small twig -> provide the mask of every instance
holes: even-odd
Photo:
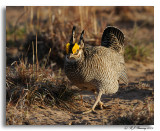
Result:
[[[51,52],[51,48],[50,48],[47,58],[45,62],[44,68],[45,68],[48,60]]]
[[[36,80],[37,78],[37,77],[38,67],[39,69],[38,64],[39,66],[38,61],[38,57],[37,53],[38,55],[37,50],[37,32],[36,34]]]

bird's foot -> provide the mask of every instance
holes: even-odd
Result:
[[[82,112],[82,114],[86,114],[90,113],[97,114],[95,110],[93,109],[89,109],[91,110],[88,110],[84,112]]]
[[[100,101],[99,103],[99,107],[102,111],[104,107],[105,109],[106,107],[103,102]]]

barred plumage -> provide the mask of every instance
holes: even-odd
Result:
[[[102,94],[111,94],[116,93],[119,87],[118,81],[121,80],[126,84],[128,83],[128,79],[127,78],[125,65],[123,53],[124,43],[123,45],[124,40],[124,36],[122,32],[118,29],[114,27],[107,27],[104,31],[104,32],[102,36],[102,46],[96,46],[84,45],[83,40],[83,36],[84,30],[82,33],[80,38],[79,47],[80,47],[75,54],[73,54],[70,49],[70,53],[66,55],[65,64],[65,72],[70,81],[75,85],[83,90],[93,90],[99,92],[95,103],[92,108],[92,112],[94,109],[98,102],[102,102],[100,100]],[[74,43],[70,43],[72,46],[69,48],[73,48]],[[75,29],[73,29],[72,32],[72,36],[73,38],[73,33]]]

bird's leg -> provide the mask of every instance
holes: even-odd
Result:
[[[83,100],[83,96],[81,95],[80,94],[81,98],[81,104],[84,105]]]
[[[90,110],[83,112],[83,114],[90,113],[91,112],[95,112],[95,110],[94,110],[98,102],[100,102],[100,99],[102,95],[102,91],[99,91],[98,95],[94,104]]]
[[[102,95],[102,94],[101,90],[98,94],[98,95],[94,104],[92,107],[93,112],[95,108],[98,102],[99,102]]]

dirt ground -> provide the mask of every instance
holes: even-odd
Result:
[[[154,80],[154,67],[153,63],[143,63],[135,61],[131,61],[126,64],[128,71],[128,76],[130,82],[128,86],[120,85],[119,91],[115,94],[109,96],[103,95],[101,99],[103,103],[107,106],[101,111],[97,106],[96,113],[81,114],[81,112],[89,109],[93,104],[95,99],[94,93],[84,91],[82,94],[83,98],[83,102],[78,107],[79,111],[74,112],[70,112],[65,110],[58,109],[57,107],[52,108],[44,107],[36,105],[32,106],[27,109],[21,108],[23,109],[17,109],[13,107],[10,107],[6,109],[7,114],[6,118],[7,124],[11,124],[38,125],[104,125],[113,124],[117,125],[122,124],[131,124],[131,125],[137,121],[137,124],[141,124],[139,120],[144,121],[148,118],[141,118],[137,120],[133,117],[144,115],[153,115],[153,110]],[[10,117],[14,117],[15,121],[9,121]],[[153,117],[151,123],[148,124],[153,124]],[[148,113],[143,111],[148,110]]]

